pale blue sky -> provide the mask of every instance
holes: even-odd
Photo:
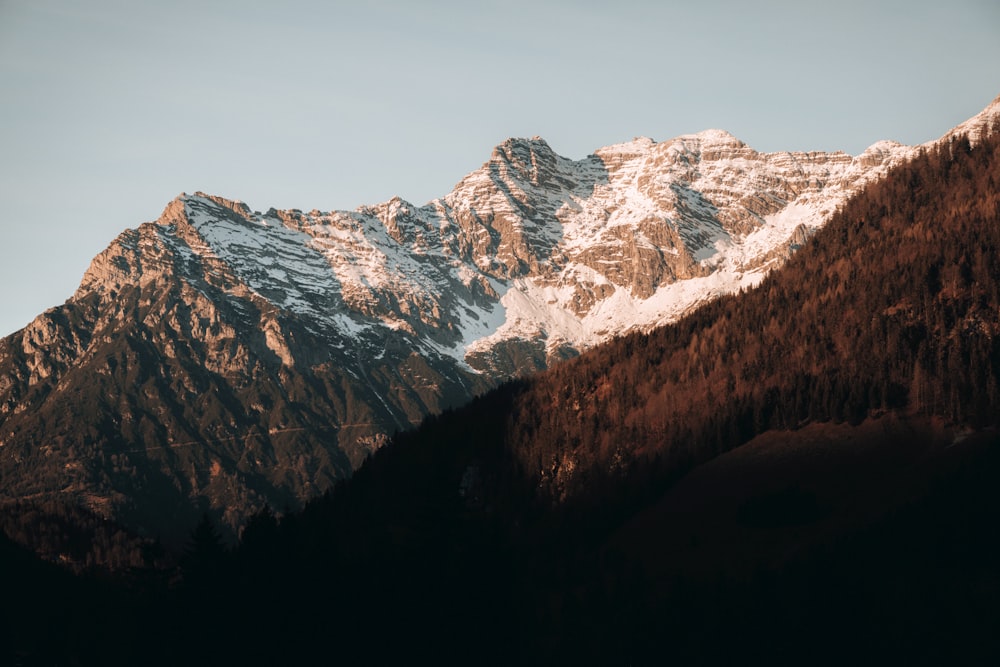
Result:
[[[620,2],[520,1],[247,2],[104,0],[0,0],[0,336],[11,332],[71,295],[90,261],[124,229],[155,218],[176,194],[201,190],[245,201],[253,208],[351,209],[398,195],[418,205],[447,193],[460,178],[486,161],[493,146],[509,136],[541,135],[561,154],[578,159],[605,145],[644,135],[660,140],[713,127],[728,130],[758,150],[843,150],[855,155],[880,138],[915,144],[933,139],[985,107],[1000,91],[1000,2],[989,0],[912,1]]]

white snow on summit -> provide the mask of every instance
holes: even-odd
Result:
[[[644,137],[599,149],[581,161],[560,157],[540,138],[508,140],[495,148],[488,162],[462,179],[451,193],[420,208],[397,198],[351,212],[249,211],[244,205],[199,193],[178,198],[197,237],[184,237],[191,253],[219,261],[252,291],[277,308],[298,314],[317,332],[370,339],[384,347],[392,337],[408,336],[411,348],[464,363],[475,353],[479,370],[493,348],[511,342],[541,342],[551,355],[566,347],[581,351],[616,334],[672,322],[704,300],[755,285],[857,190],[911,155],[914,149],[891,142],[878,142],[856,158],[842,153],[759,153],[724,130],[708,130],[660,142]]]

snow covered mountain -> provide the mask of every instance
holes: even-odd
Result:
[[[500,377],[532,371],[626,331],[669,322],[705,298],[755,284],[853,192],[911,154],[911,148],[890,142],[877,143],[859,156],[819,153],[760,154],[723,131],[712,130],[659,143],[644,138],[605,148],[579,162],[560,157],[540,138],[508,140],[496,148],[488,162],[462,180],[451,193],[420,208],[398,198],[352,212],[250,211],[244,204],[201,193],[177,197],[156,223],[125,234],[95,261],[76,295],[113,290],[157,273],[146,268],[170,254],[169,270],[193,284],[223,280],[234,297],[252,295],[279,311],[295,315],[310,332],[367,359],[380,359],[391,340],[407,340],[407,348],[431,360],[452,363],[465,370]],[[270,319],[261,322],[269,347],[288,366],[296,361]]]
[[[666,324],[713,296],[755,285],[811,235],[843,201],[918,149],[881,141],[856,157],[840,153],[759,153],[724,131],[710,130],[661,142],[643,138],[601,149],[579,161],[558,156],[541,138],[507,140],[448,194],[421,207],[396,199],[350,212],[252,211],[241,203],[201,193],[176,197],[157,220],[124,232],[94,260],[73,297],[0,342],[0,474],[5,498],[66,499],[155,533],[171,522],[187,526],[200,510],[212,509],[234,528],[263,504],[294,506],[350,473],[395,430],[410,427],[425,415],[468,400],[501,380],[541,369],[623,332]],[[965,126],[985,129],[1000,115],[1000,99]]]

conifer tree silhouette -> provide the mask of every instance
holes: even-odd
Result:
[[[181,562],[181,569],[184,581],[194,587],[203,588],[208,586],[218,577],[222,574],[227,552],[217,529],[206,512],[191,534],[191,538]]]

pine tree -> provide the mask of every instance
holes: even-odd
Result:
[[[184,582],[195,587],[201,587],[210,586],[223,572],[226,559],[228,554],[217,529],[206,512],[199,523],[193,531],[181,562],[182,573]]]

